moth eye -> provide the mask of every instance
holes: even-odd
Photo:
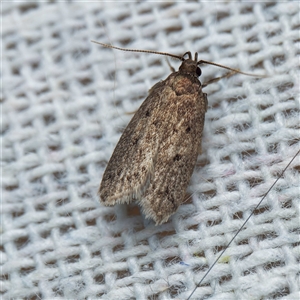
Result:
[[[196,73],[198,77],[202,74],[200,73],[202,73],[200,68],[198,67],[197,66]]]

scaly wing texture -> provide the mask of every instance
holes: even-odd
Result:
[[[153,179],[140,202],[143,211],[146,216],[153,219],[158,224],[166,222],[184,200],[185,193],[197,159],[198,153],[201,143],[202,133],[207,103],[206,94],[202,94],[200,83],[195,77],[178,75],[171,76],[167,80],[164,98],[161,108],[164,112],[161,118],[161,128],[158,128],[160,135],[160,142],[155,166]]]
[[[99,191],[100,199],[103,204],[108,205],[113,205],[117,203],[129,202],[134,199],[139,199],[143,194],[149,185],[152,176],[154,171],[154,167],[158,148],[158,136],[155,124],[156,116],[158,112],[161,100],[161,95],[164,95],[164,82],[160,82],[155,89],[152,89],[149,95],[143,103],[130,122],[123,133],[111,157],[103,176]]]
[[[206,98],[201,89],[201,84],[197,78],[188,74],[182,75],[178,72],[172,74],[164,81],[152,87],[151,92],[125,130],[117,145],[105,171],[99,191],[102,202],[106,205],[112,205],[116,203],[128,202],[134,199],[138,200],[144,213],[158,224],[165,222],[183,201],[186,189],[195,165],[200,145],[206,107]]]

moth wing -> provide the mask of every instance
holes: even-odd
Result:
[[[206,108],[206,95],[200,91],[196,94],[177,96],[173,94],[169,95],[168,108],[164,110],[164,119],[166,120],[161,131],[162,139],[159,145],[156,160],[156,164],[154,170],[153,179],[140,202],[144,214],[155,221],[157,225],[166,222],[169,218],[177,209],[179,205],[183,203],[186,191],[197,160],[199,150],[201,146],[202,133]]]
[[[154,167],[156,159],[159,143],[156,126],[157,112],[160,108],[160,103],[161,97],[164,93],[164,82],[161,82],[151,89],[149,94],[124,131],[120,139],[113,152],[103,176],[98,193],[100,197],[101,202],[106,205],[113,205],[117,203],[129,202],[135,199],[140,199],[149,185],[154,172]]]

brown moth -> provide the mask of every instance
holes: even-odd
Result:
[[[175,213],[179,205],[183,203],[186,191],[201,148],[201,142],[205,116],[207,108],[207,95],[202,92],[202,85],[198,78],[202,74],[198,64],[206,63],[225,68],[232,71],[230,75],[236,73],[249,74],[213,63],[197,59],[197,52],[193,60],[190,52],[185,53],[182,57],[166,53],[143,50],[133,50],[120,48],[96,42],[102,46],[127,51],[131,51],[153,53],[170,56],[183,61],[177,72],[173,72],[168,78],[154,85],[150,90],[148,96],[135,114],[123,133],[109,161],[103,176],[98,193],[102,204],[110,206],[120,203],[128,203],[132,201],[137,201],[146,217],[154,220],[157,225],[167,222],[170,216]]]

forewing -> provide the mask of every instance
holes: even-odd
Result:
[[[150,93],[130,122],[122,135],[111,157],[103,176],[99,191],[100,199],[103,204],[108,205],[113,205],[117,203],[129,202],[134,199],[140,199],[149,185],[154,172],[154,168],[159,144],[159,138],[157,134],[155,122],[157,118],[157,113],[160,109],[161,101],[161,95],[164,95],[164,82],[161,82],[151,89]]]
[[[167,106],[169,107],[165,109],[163,119],[166,121],[162,124],[162,128],[158,129],[162,138],[159,147],[157,155],[153,178],[149,186],[140,202],[144,214],[149,218],[151,218],[158,224],[166,222],[170,216],[176,211],[179,205],[183,203],[185,194],[197,159],[198,153],[201,143],[202,133],[206,108],[206,95],[202,93],[200,83],[197,92],[183,95],[177,95],[171,92],[165,96],[168,97]]]

